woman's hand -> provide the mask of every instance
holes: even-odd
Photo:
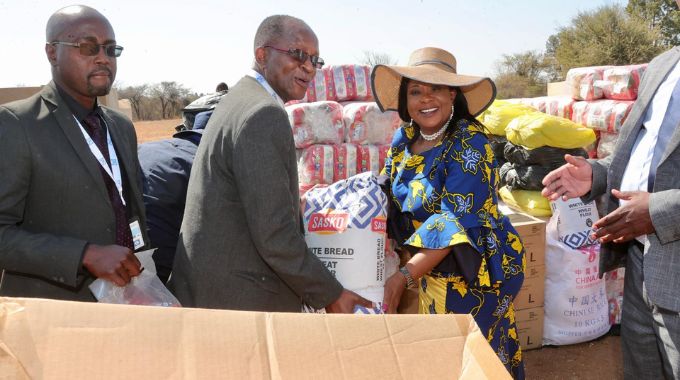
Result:
[[[396,313],[401,297],[406,287],[407,279],[401,272],[398,271],[388,278],[384,287],[383,310],[387,313]]]

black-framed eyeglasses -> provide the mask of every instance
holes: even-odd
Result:
[[[112,44],[98,44],[91,42],[83,42],[75,43],[60,41],[52,41],[47,44],[54,45],[64,45],[79,48],[80,55],[89,56],[94,56],[98,54],[100,50],[100,47],[104,49],[105,54],[110,57],[119,57],[123,51],[123,47],[118,45]]]
[[[321,69],[325,63],[323,59],[318,56],[308,54],[300,49],[282,49],[272,46],[267,45],[263,48],[270,48],[280,52],[286,53],[291,56],[297,60],[302,64],[303,64],[309,59],[313,66],[317,69]]]

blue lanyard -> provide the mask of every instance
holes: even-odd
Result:
[[[116,152],[111,139],[108,128],[106,128],[107,135],[106,136],[107,143],[111,164],[110,168],[102,153],[98,147],[76,117],[74,115],[74,118],[79,126],[89,148],[92,153],[101,166],[115,183],[116,187],[123,205],[125,205],[125,200],[123,196],[123,189],[121,172]]]
[[[262,85],[265,90],[284,108],[285,103],[269,84],[263,76],[259,72],[252,70],[248,75],[252,77],[261,85]]]

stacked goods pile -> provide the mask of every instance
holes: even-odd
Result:
[[[501,100],[495,100],[490,107],[476,118],[484,124],[489,134],[489,140],[495,157],[500,167],[506,162],[504,156],[504,151],[507,141],[505,129],[510,122],[516,117],[530,113],[535,112],[533,108],[512,102]]]
[[[373,100],[372,92],[370,84],[370,73],[371,69],[369,66],[361,65],[348,64],[346,65],[335,65],[324,67],[317,71],[314,79],[310,84],[305,96],[300,102],[333,101],[343,102],[344,101],[369,101]]]
[[[507,103],[523,104],[550,115],[564,117],[594,130],[597,135],[597,143],[590,147],[585,147],[591,158],[603,158],[611,154],[618,138],[618,134],[636,99],[641,78],[648,64],[638,65],[573,68],[567,73],[566,82],[570,92],[569,96],[550,96],[531,98],[507,99]]]
[[[611,324],[620,323],[624,272],[623,267],[605,274],[604,291],[601,283],[594,279],[597,274],[597,265],[563,261],[570,257],[588,258],[588,263],[596,263],[597,245],[586,240],[584,233],[573,235],[565,241],[562,231],[558,234],[559,227],[549,226],[547,255],[553,259],[546,259],[547,278],[555,277],[559,281],[567,281],[564,268],[576,265],[569,275],[576,281],[580,281],[578,291],[591,291],[589,300],[575,292],[564,290],[567,285],[561,283],[551,288],[550,281],[546,280],[546,300],[550,298],[554,303],[546,302],[545,341],[552,344],[564,344],[591,339],[602,334],[606,329],[605,319]],[[636,99],[641,78],[647,65],[641,65],[574,68],[567,75],[567,84],[571,92],[569,97],[546,97],[527,99],[510,99],[505,102],[526,105],[551,115],[568,116],[571,120],[596,132],[598,141],[593,145],[583,145],[591,158],[604,158],[611,154],[618,139],[618,134]],[[508,187],[503,187],[500,194],[506,203],[520,204],[524,210],[542,207],[540,200],[526,193],[518,194],[518,189],[511,193]],[[567,307],[574,309],[582,307],[570,315],[574,316],[588,312],[596,313],[589,321],[568,321],[564,319]],[[588,331],[572,331],[571,338],[561,335],[578,328],[579,323],[593,327]],[[519,174],[508,176],[509,171],[505,168],[506,182],[523,185],[517,178]],[[508,146],[509,157],[516,156],[517,149]],[[608,318],[600,315],[605,306],[608,310]],[[580,255],[568,255],[569,251],[580,252]],[[555,315],[549,315],[551,309],[557,310]],[[574,246],[580,241],[585,243],[580,246]],[[515,131],[507,131],[509,137]],[[561,289],[554,293],[549,289]],[[565,135],[561,139],[566,140],[570,139]],[[571,328],[563,323],[572,323]],[[551,268],[558,272],[551,273]],[[596,219],[590,218],[591,223]]]
[[[525,214],[508,212],[507,214],[513,226],[519,235],[525,248],[525,262],[524,281],[519,292],[513,301],[515,308],[515,318],[517,326],[517,333],[522,349],[526,350],[541,347],[543,338],[545,274],[546,223],[542,220]]]
[[[595,84],[604,79],[604,71],[612,66],[599,66],[597,67],[593,67],[573,68],[569,70],[566,77],[566,81],[571,93],[572,98],[576,100],[584,100],[588,101],[602,98],[604,96],[602,87]]]
[[[330,184],[366,171],[371,171],[377,175],[382,168],[394,133],[399,128],[400,120],[396,112],[381,112],[376,103],[372,101],[372,94],[370,86],[370,67],[361,65],[335,65],[318,70],[303,100],[299,102],[289,102],[286,107],[293,130],[298,159],[298,173],[302,192],[318,184]]]
[[[505,129],[508,142],[504,150],[504,155],[507,162],[501,167],[500,174],[501,185],[504,185],[499,192],[504,202],[513,207],[534,216],[549,216],[552,214],[548,201],[539,194],[543,188],[542,181],[549,172],[564,164],[564,155],[568,154],[587,157],[587,153],[582,147],[595,142],[595,134],[592,130],[579,125],[567,119],[534,111],[514,118]]]
[[[575,88],[584,81],[582,73],[590,72],[593,78],[592,84],[584,87],[592,87],[592,95],[584,98],[578,97],[573,93],[574,99],[584,101],[577,101],[573,106],[572,120],[595,130],[599,133],[599,139],[596,149],[598,158],[603,158],[610,155],[618,138],[619,131],[629,113],[636,98],[641,77],[647,67],[646,63],[640,65],[616,66],[593,68],[580,68],[570,70],[566,77],[571,89]],[[575,74],[570,75],[573,70]]]
[[[529,106],[540,112],[546,113],[550,115],[562,117],[570,120],[572,116],[572,110],[575,100],[569,96],[542,96],[544,97],[528,98],[524,98],[518,99],[519,103]]]

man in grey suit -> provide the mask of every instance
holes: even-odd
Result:
[[[169,286],[184,306],[249,310],[299,312],[303,303],[332,312],[351,312],[357,303],[370,307],[369,302],[342,287],[306,245],[301,229],[300,204],[294,141],[284,102],[303,98],[316,70],[324,64],[319,57],[318,38],[305,22],[289,16],[272,16],[265,19],[257,30],[254,43],[255,62],[251,71],[224,96],[212,115],[199,147],[190,178],[185,213]]]
[[[45,51],[51,66],[53,80],[37,94],[27,99],[0,106],[0,267],[3,271],[0,286],[0,295],[95,301],[87,286],[96,276],[123,285],[140,273],[140,264],[132,252],[145,244],[145,218],[139,183],[139,165],[136,154],[136,136],[131,122],[121,114],[97,105],[97,96],[108,94],[116,73],[116,59],[123,49],[116,44],[114,31],[107,19],[94,9],[82,6],[69,6],[54,13],[47,23]]]
[[[646,71],[639,87],[638,98],[622,128],[613,154],[602,160],[587,160],[566,155],[567,164],[545,176],[543,194],[551,199],[581,197],[585,203],[606,194],[607,215],[594,224],[594,238],[601,240],[600,274],[625,264],[626,268],[621,332],[625,379],[680,378],[680,357],[678,353],[680,342],[680,224],[680,101],[680,48],[676,47],[653,59]]]

